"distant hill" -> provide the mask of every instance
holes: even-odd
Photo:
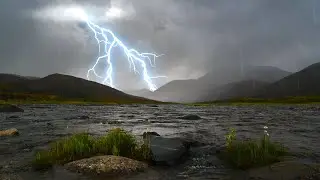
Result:
[[[291,72],[285,71],[276,67],[268,66],[246,66],[248,67],[241,68],[219,69],[215,71],[210,72],[204,76],[198,79],[201,81],[206,82],[211,85],[215,85],[217,87],[223,85],[229,84],[230,83],[243,81],[248,80],[253,80],[267,82],[269,83],[274,82],[283,78],[291,74]]]
[[[316,63],[300,71],[290,75],[276,82],[271,84],[260,90],[255,92],[253,96],[255,97],[264,98],[275,98],[293,96],[320,96],[320,63]]]
[[[149,94],[152,93],[150,90],[146,89],[142,89],[138,90],[134,90],[124,91],[125,93],[130,94],[136,96],[140,96],[141,97]]]
[[[196,96],[200,90],[202,86],[201,82],[196,79],[193,79],[189,80],[175,80],[168,83],[158,89],[154,92],[152,92],[142,97],[147,97],[151,99],[159,100],[160,101],[179,102],[183,102],[192,101],[197,99]]]
[[[13,83],[20,82],[28,80],[32,80],[39,79],[38,77],[27,76],[23,76],[12,74],[10,74],[0,73],[0,83]]]
[[[6,83],[21,82],[27,80],[28,80],[28,78],[21,76],[10,74],[6,74],[0,73],[0,83]]]
[[[235,98],[241,98],[250,97],[257,91],[270,84],[270,83],[260,81],[252,80],[245,80],[247,81],[243,81],[231,83],[216,88],[209,93],[208,94],[204,94],[203,96],[198,98],[198,101],[202,102],[207,101],[221,100]]]
[[[55,97],[61,100],[69,100],[92,101],[120,103],[130,103],[151,102],[155,102],[144,98],[138,97],[126,94],[122,92],[107,86],[98,83],[75,77],[67,75],[57,74],[50,75],[43,78],[26,78],[12,75],[0,74],[0,99],[4,99],[9,97],[14,99],[16,95],[11,94],[19,94],[21,98],[21,94],[36,95]]]
[[[186,80],[178,80],[170,82],[161,87],[154,92],[143,96],[152,99],[164,101],[179,102],[193,102],[207,100],[213,100],[217,98],[223,92],[225,88],[232,86],[234,82],[235,83],[242,82],[242,86],[246,86],[246,81],[250,81],[257,82],[258,85],[267,83],[271,83],[281,79],[291,74],[291,73],[280,69],[275,67],[263,66],[250,66],[243,69],[238,68],[236,69],[220,69],[213,71],[198,79]],[[235,94],[235,90],[233,90],[231,94]],[[237,86],[241,86],[238,83]],[[222,96],[228,96],[227,94]]]

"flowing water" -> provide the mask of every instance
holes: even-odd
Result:
[[[105,134],[110,128],[121,127],[140,137],[144,131],[155,131],[165,137],[179,137],[199,142],[201,146],[191,148],[191,152],[186,162],[170,168],[162,167],[154,167],[146,172],[130,178],[132,179],[218,179],[225,176],[233,171],[224,166],[215,155],[215,150],[224,144],[224,138],[230,127],[236,128],[238,136],[245,138],[259,138],[263,133],[263,127],[268,125],[270,137],[275,140],[283,143],[290,148],[290,151],[300,158],[307,161],[320,162],[320,106],[314,105],[272,106],[261,105],[235,106],[219,106],[199,107],[179,105],[132,105],[110,106],[86,106],[64,105],[26,105],[21,107],[26,111],[22,113],[6,113],[0,114],[0,129],[17,128],[21,136],[11,137],[0,137],[0,174],[7,174],[25,180],[35,180],[39,179],[54,180],[66,179],[71,180],[90,178],[67,172],[61,166],[47,172],[34,172],[30,170],[29,163],[36,150],[43,148],[52,141],[77,132],[88,132],[95,135]],[[197,120],[184,120],[180,117],[189,114],[197,114],[203,119]]]

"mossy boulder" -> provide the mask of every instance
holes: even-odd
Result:
[[[129,175],[146,170],[149,167],[146,163],[135,160],[129,158],[118,156],[109,155],[105,156],[98,156],[75,161],[65,164],[66,169],[70,171],[88,175],[93,176],[120,176]]]

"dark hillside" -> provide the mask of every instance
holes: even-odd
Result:
[[[300,71],[286,77],[256,92],[254,96],[256,97],[265,98],[275,98],[293,96],[320,96],[320,63],[316,63]]]
[[[30,80],[28,79],[16,81],[8,83],[1,83],[1,90],[2,94],[6,94],[11,93],[21,94],[42,95],[55,96],[61,99],[71,100],[92,101],[115,102],[128,102],[132,103],[137,102],[146,102],[151,101],[147,99],[129,95],[117,90],[107,86],[98,83],[75,77],[67,75],[58,74],[54,74],[42,78]],[[2,95],[2,99],[5,97]]]

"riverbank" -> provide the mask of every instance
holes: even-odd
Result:
[[[155,101],[151,101],[133,102],[115,102],[91,101],[85,101],[67,100],[46,101],[40,100],[30,100],[26,101],[22,100],[14,100],[6,101],[0,100],[0,105],[6,104],[25,105],[42,104],[51,105],[49,104],[56,105],[98,105],[96,106],[103,105],[125,105],[144,104],[175,104],[177,103],[172,103]]]
[[[207,102],[191,103],[187,103],[187,105],[200,106],[222,105],[272,105],[305,105],[309,104],[320,105],[320,97],[316,96],[317,97],[306,97],[296,96],[298,97],[294,97],[274,98],[265,99],[261,98],[239,98],[224,100],[211,101]]]

